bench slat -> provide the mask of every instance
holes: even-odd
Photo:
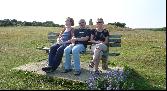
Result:
[[[123,36],[121,35],[109,35],[109,38],[121,38]]]
[[[109,42],[120,43],[121,43],[121,39],[115,39],[109,38]]]
[[[59,33],[53,32],[49,32],[48,35],[48,41],[51,43],[55,43],[57,40],[58,35],[59,37]]]
[[[108,54],[111,56],[119,56],[121,54],[117,52],[113,52]]]
[[[109,42],[109,46],[112,47],[121,47],[121,43],[117,43]]]
[[[55,40],[49,40],[51,44],[55,43],[57,41]]]
[[[56,39],[56,36],[48,36],[48,38],[49,40]]]

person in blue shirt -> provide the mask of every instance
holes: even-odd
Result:
[[[90,62],[89,67],[93,68],[95,65],[95,73],[99,74],[100,70],[99,72],[98,68],[101,57],[102,59],[102,54],[103,56],[106,51],[107,53],[107,49],[108,39],[109,34],[108,30],[106,30],[103,26],[104,22],[102,18],[98,18],[96,23],[97,23],[96,29],[92,30],[93,31],[91,35],[90,41],[94,44],[92,46],[93,56],[93,60]],[[106,59],[105,61],[107,61]]]
[[[48,67],[46,67],[42,68],[43,71],[48,72],[52,72],[56,70],[60,64],[63,56],[64,50],[69,44],[70,46],[72,35],[73,37],[74,28],[71,27],[74,25],[74,21],[73,18],[68,17],[65,22],[65,27],[61,32],[57,40],[58,40],[57,43],[52,46],[51,46],[48,58]]]
[[[72,54],[74,62],[74,75],[79,75],[81,74],[80,59],[80,53],[84,51],[86,51],[86,44],[89,38],[89,29],[88,29],[85,27],[86,23],[84,19],[81,19],[79,22],[79,28],[74,30],[74,35],[71,40],[71,43],[73,44],[71,44],[64,49],[65,60],[64,65],[64,71],[62,72],[66,73],[72,71],[71,61],[71,57],[70,54],[72,50]]]

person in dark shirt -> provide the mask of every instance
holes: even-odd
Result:
[[[73,44],[71,44],[64,49],[65,60],[64,63],[64,71],[62,72],[66,73],[72,71],[71,61],[71,57],[70,54],[72,50],[72,54],[74,62],[74,68],[75,70],[74,75],[79,75],[81,74],[80,59],[80,53],[86,50],[86,44],[89,38],[89,34],[88,30],[90,30],[85,27],[86,23],[84,19],[81,19],[79,22],[79,24],[80,28],[74,30],[74,35],[71,40],[71,43]]]
[[[93,68],[95,65],[95,73],[99,73],[98,66],[101,58],[104,53],[107,52],[107,48],[108,40],[109,33],[108,30],[104,29],[103,26],[104,22],[102,18],[98,18],[96,24],[97,22],[97,28],[92,31],[94,32],[92,32],[90,41],[94,44],[92,46],[93,56],[93,60],[90,62],[89,67]]]

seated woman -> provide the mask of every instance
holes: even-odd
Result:
[[[100,60],[103,54],[107,51],[107,47],[108,41],[109,32],[105,29],[103,27],[104,22],[102,18],[98,18],[96,24],[97,22],[97,28],[92,31],[94,32],[92,32],[90,41],[93,43],[92,50],[94,54],[93,55],[93,60],[90,62],[89,67],[93,68],[95,65],[95,73],[99,73],[98,67],[99,65]]]
[[[48,62],[48,67],[46,67],[42,68],[43,71],[48,72],[52,72],[56,70],[60,64],[63,56],[64,50],[71,42],[71,39],[73,35],[74,31],[74,30],[71,26],[75,25],[74,24],[74,22],[73,18],[68,17],[65,22],[66,27],[62,30],[57,40],[58,40],[58,42],[50,48],[50,51],[48,59],[49,63]]]

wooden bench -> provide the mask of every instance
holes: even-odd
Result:
[[[110,52],[109,49],[111,47],[121,47],[121,39],[122,35],[109,35],[109,38],[108,51],[105,55],[106,56],[102,57],[102,69],[104,69],[104,70],[108,68],[108,56],[110,53],[110,56],[117,56],[121,54],[118,52]],[[48,35],[48,40],[50,43],[50,45],[54,44],[55,42],[56,44],[57,38],[59,35],[59,33],[53,32],[49,32]],[[91,52],[91,43],[88,43],[88,46],[86,50],[86,53],[90,54]],[[50,47],[45,47],[41,48],[37,48],[41,50],[45,50],[47,54],[48,52],[49,54]]]
[[[48,40],[50,44],[50,46],[54,44],[54,42],[55,44],[59,35],[59,33],[53,32],[49,32],[48,35]],[[46,51],[46,53],[49,53],[50,47],[37,47],[37,49]]]

